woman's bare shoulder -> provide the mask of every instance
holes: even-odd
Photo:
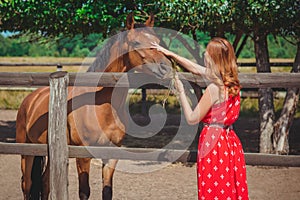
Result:
[[[221,102],[223,100],[219,99],[221,98],[220,93],[220,86],[219,86],[214,83],[210,83],[207,87],[207,93],[208,91],[211,97],[212,102],[217,103]]]

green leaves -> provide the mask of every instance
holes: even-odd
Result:
[[[146,13],[154,13],[156,16],[155,26],[168,28],[186,33],[197,30],[207,32],[212,36],[217,35],[223,35],[227,32],[235,33],[238,29],[250,35],[255,31],[260,31],[266,33],[284,32],[288,28],[286,32],[294,34],[299,32],[299,1],[291,0],[202,0],[151,0],[146,2],[143,0],[137,0],[133,1],[125,0],[106,1],[102,0],[41,0],[1,0],[0,7],[1,31],[10,31],[23,33],[27,32],[38,33],[45,36],[72,35],[80,34],[87,35],[91,33],[103,33],[104,37],[113,33],[123,28],[127,13],[134,11],[137,21],[144,21],[146,18]]]

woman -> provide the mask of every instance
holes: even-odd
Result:
[[[197,167],[198,189],[198,199],[220,200],[227,199],[248,199],[248,193],[246,177],[246,169],[243,150],[239,139],[232,128],[232,124],[237,120],[240,108],[240,97],[239,93],[241,87],[238,78],[238,72],[236,60],[233,47],[226,39],[220,38],[213,38],[207,45],[205,56],[205,62],[206,68],[174,53],[154,43],[151,48],[155,48],[173,59],[187,70],[195,74],[201,75],[205,75],[210,82],[207,87],[200,100],[194,109],[191,108],[182,83],[176,75],[175,80],[175,84],[187,122],[190,124],[195,124],[201,121],[204,123],[204,127],[200,135],[198,147]]]

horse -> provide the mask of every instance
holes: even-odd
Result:
[[[124,137],[126,132],[126,120],[124,111],[125,95],[127,95],[128,89],[119,90],[121,95],[117,102],[112,105],[112,95],[114,88],[108,87],[90,87],[68,86],[67,111],[67,141],[69,145],[85,146],[89,145],[96,146],[110,145],[121,146]],[[135,22],[132,12],[126,19],[126,24],[127,30],[125,34],[120,34],[107,42],[96,56],[95,60],[86,72],[128,72],[134,69],[141,72],[153,74],[159,78],[163,78],[167,74],[171,72],[172,64],[170,60],[160,52],[155,49],[150,48],[152,42],[160,43],[160,40],[153,30],[154,20],[154,16],[151,14],[144,24],[140,24]],[[23,101],[17,113],[16,126],[16,143],[34,143],[47,144],[48,114],[49,95],[50,91],[48,86],[36,90],[27,96]],[[21,167],[22,175],[21,186],[23,193],[24,199],[48,199],[50,187],[49,186],[49,166],[45,157],[39,156],[31,156],[21,155]],[[79,199],[88,199],[90,195],[89,176],[91,158],[76,158],[79,186]],[[102,173],[102,199],[112,199],[113,189],[113,185],[112,180],[115,168],[118,161],[114,159],[103,160]]]

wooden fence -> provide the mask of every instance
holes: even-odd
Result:
[[[69,85],[84,86],[96,86],[94,85],[109,87],[115,87],[116,83],[118,83],[118,87],[136,87],[141,85],[140,80],[152,80],[148,82],[156,83],[161,85],[156,85],[152,84],[145,87],[150,88],[160,88],[164,85],[168,85],[169,79],[164,80],[156,79],[155,77],[140,73],[133,74],[133,73],[85,73],[69,73]],[[300,87],[300,73],[243,73],[239,75],[243,88],[263,88],[268,87],[277,88]],[[29,87],[44,86],[48,86],[50,73],[22,73],[4,72],[0,74],[0,86],[9,86],[13,87],[24,86]],[[12,152],[13,154],[44,155],[47,147],[42,145],[37,145],[37,151],[29,145],[29,148],[24,144],[21,146],[17,146],[20,144],[5,144],[1,143],[0,148],[0,153],[7,153]],[[289,161],[285,162],[281,159],[286,159],[281,156],[269,155],[264,155],[272,157],[274,163],[264,160],[255,159],[257,163],[252,160],[254,154],[250,154],[245,156],[252,159],[247,161],[247,164],[289,166],[300,166],[299,160],[293,164]],[[189,73],[180,73],[182,77],[190,81],[195,82],[202,87],[206,87],[206,80],[200,76],[196,76]],[[82,152],[75,147],[69,147],[70,155],[72,157],[76,157],[77,152],[79,156],[88,157],[93,156],[85,149],[92,148],[93,153],[94,151],[93,147],[86,147]],[[195,162],[195,152],[184,151],[179,153],[183,155],[179,160],[185,162]],[[120,158],[115,150],[108,149],[119,159],[122,159],[122,156]],[[177,152],[179,151],[166,150],[162,150],[162,153],[167,153],[164,151],[173,152]],[[106,158],[105,155],[96,153],[99,157]],[[156,158],[137,158],[143,160],[154,159]],[[137,148],[132,151],[145,151],[145,149],[138,150]],[[102,147],[100,152],[106,152]],[[124,159],[135,159],[125,157]],[[287,156],[290,158],[295,159],[291,156]]]
[[[116,147],[88,147],[68,146],[65,139],[66,125],[66,91],[67,85],[86,86],[96,86],[115,87],[117,82],[119,87],[138,87],[142,85],[141,80],[147,80],[152,83],[158,83],[154,85],[149,85],[146,87],[157,87],[157,84],[164,85],[168,85],[169,80],[161,80],[149,75],[136,73],[75,73],[57,72],[52,74],[48,73],[0,73],[0,85],[4,86],[24,86],[28,87],[49,85],[49,76],[50,78],[50,95],[49,116],[48,145],[34,144],[0,143],[0,154],[13,154],[49,156],[50,168],[50,186],[51,192],[50,194],[52,199],[68,199],[67,188],[68,175],[67,173],[68,157],[84,157],[108,159],[110,158],[136,160],[161,161],[171,162],[175,161],[188,162],[196,162],[196,151],[165,149],[120,148]],[[270,87],[275,88],[300,87],[300,74],[282,73],[267,73],[255,74],[251,74],[240,74],[240,80],[243,88],[263,88]],[[245,156],[247,165],[264,165],[300,167],[300,156],[292,155],[287,156],[252,153],[246,153]],[[202,87],[206,87],[206,80],[201,77],[186,73],[181,73],[182,78],[196,83]],[[155,154],[142,154],[149,152],[155,151]],[[129,154],[125,152],[136,152],[133,154]],[[58,133],[53,131],[58,129]]]
[[[60,66],[89,66],[92,64],[87,62],[83,63],[79,62],[75,62],[71,63],[72,62],[58,63],[44,63],[46,62],[40,63],[31,63],[25,62],[27,63],[18,62],[20,63],[5,62],[1,62],[0,65],[0,67],[24,67],[33,66],[31,67],[38,66],[43,66],[47,67],[56,66],[62,67]],[[293,64],[293,62],[270,62],[270,66],[275,67],[291,67]],[[238,62],[238,66],[245,67],[255,67],[257,63],[253,62]]]
[[[94,86],[115,87],[116,83],[118,83],[118,87],[130,87],[134,88],[142,85],[144,80],[153,83],[158,83],[156,84],[149,84],[144,87],[147,88],[162,88],[162,85],[168,85],[170,80],[168,79],[161,80],[149,75],[141,73],[69,73],[69,85],[74,86]],[[300,73],[240,73],[239,77],[242,88],[283,88],[300,87]],[[48,80],[50,73],[41,73],[35,72],[31,73],[3,72],[0,75],[0,86],[9,86],[14,87],[23,86],[27,87],[48,86],[49,82]],[[181,78],[195,83],[202,87],[206,87],[207,81],[205,78],[188,73],[179,73]]]

